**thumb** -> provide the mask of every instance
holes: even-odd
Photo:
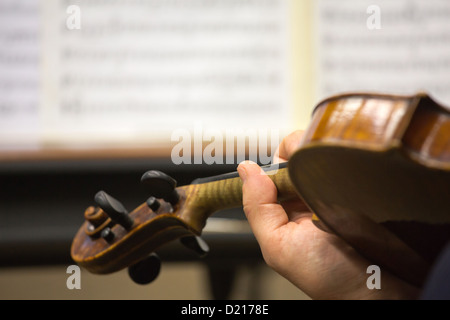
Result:
[[[243,182],[243,203],[244,211],[255,236],[260,243],[269,237],[271,233],[288,222],[288,217],[285,211],[281,205],[277,203],[277,190],[275,185],[272,181],[256,163],[250,161],[246,161],[239,164],[237,169]]]

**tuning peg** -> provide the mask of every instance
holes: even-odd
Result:
[[[209,251],[209,247],[208,245],[201,237],[197,236],[188,236],[180,238],[180,242],[188,248],[192,250],[198,254],[201,257],[205,256]]]
[[[115,237],[115,235],[112,230],[108,227],[105,227],[101,232],[100,236],[104,239],[109,243],[112,243]]]
[[[160,205],[160,202],[154,197],[152,196],[148,198],[146,202],[147,206],[154,212],[155,212],[159,209]]]
[[[133,219],[129,216],[127,211],[124,207],[120,202],[103,191],[99,191],[95,196],[95,201],[99,206],[111,219],[113,221],[121,225],[128,230],[133,226]]]
[[[129,267],[128,272],[130,277],[135,283],[144,285],[149,283],[155,280],[159,274],[161,266],[161,262],[160,259],[156,253],[152,253],[146,258]]]
[[[170,203],[174,206],[179,200],[179,195],[175,188],[177,183],[173,178],[162,172],[156,170],[152,170],[143,174],[140,181],[144,184],[151,195],[157,198],[161,198]]]

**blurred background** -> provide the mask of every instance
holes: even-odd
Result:
[[[171,152],[180,139],[175,133],[183,132],[193,139],[198,136],[203,147],[215,138],[232,144],[240,138],[258,132],[257,145],[273,152],[283,136],[296,129],[306,129],[315,104],[330,95],[356,91],[407,94],[425,91],[442,104],[450,105],[450,2],[443,0],[416,1],[317,0],[202,0],[54,1],[0,0],[0,299],[309,299],[304,294],[266,266],[240,208],[215,213],[206,226],[204,237],[212,250],[207,257],[199,259],[176,244],[169,245],[158,252],[163,262],[160,276],[151,285],[141,286],[132,282],[125,271],[110,275],[95,276],[82,269],[80,290],[69,290],[66,285],[72,239],[83,222],[84,209],[93,204],[94,193],[103,189],[120,200],[130,211],[149,197],[138,181],[146,170],[161,170],[176,179],[179,185],[189,184],[193,179],[234,171],[239,154],[233,154],[232,161],[175,164]],[[250,140],[242,153],[254,158]]]

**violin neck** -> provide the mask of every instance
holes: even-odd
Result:
[[[197,179],[192,182],[186,190],[186,198],[185,209],[180,216],[185,221],[200,233],[206,223],[206,221],[211,214],[220,210],[242,206],[242,189],[243,183],[237,171],[229,173],[211,177]],[[278,200],[284,200],[294,198],[298,196],[289,176],[287,163],[282,163],[260,167],[274,183],[278,191]]]

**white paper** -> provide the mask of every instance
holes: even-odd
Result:
[[[39,63],[38,40],[39,24],[38,2],[25,0],[1,0],[0,5],[0,149],[9,149],[32,148],[37,147],[40,138],[39,133]]]
[[[194,123],[201,123],[203,127],[224,130],[231,127],[242,128],[284,128],[289,121],[288,90],[287,31],[288,25],[286,1],[271,0],[251,1],[213,0],[162,1],[150,0],[146,1],[95,1],[45,2],[43,9],[43,102],[45,118],[46,140],[55,143],[99,143],[132,144],[136,142],[151,142],[161,137],[170,143],[170,133],[178,129],[194,130]],[[69,16],[66,11],[69,4],[78,6],[81,16],[79,29],[69,29],[66,23]]]
[[[440,0],[419,1],[415,0],[379,0],[375,1],[359,0],[321,0],[316,2],[315,13],[317,83],[317,98],[322,99],[330,95],[346,92],[365,91],[404,94],[413,94],[419,91],[426,91],[440,102],[450,106],[450,1]],[[374,11],[366,9],[375,4],[380,11],[379,29],[375,28]]]

